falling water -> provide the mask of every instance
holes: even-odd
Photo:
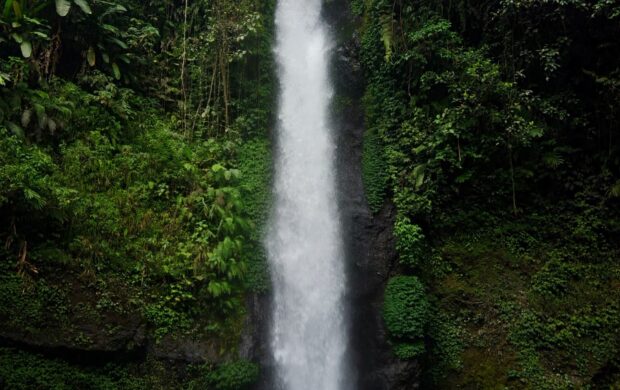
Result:
[[[275,183],[275,202],[267,244],[274,289],[274,308],[271,338],[271,348],[276,365],[277,383],[274,387],[286,390],[337,390],[342,388],[346,340],[343,319],[342,301],[345,283],[340,225],[337,204],[334,159],[335,150],[328,118],[328,110],[332,93],[328,77],[328,63],[331,42],[325,26],[321,19],[321,0],[279,0],[276,13],[277,42],[275,50],[279,67],[280,86],[278,144]]]

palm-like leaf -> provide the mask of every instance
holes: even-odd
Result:
[[[74,0],[75,4],[79,6],[82,11],[86,14],[91,15],[92,13],[92,11],[87,1],[85,0]]]
[[[67,0],[55,0],[55,3],[57,14],[62,17],[66,16],[69,12],[71,8],[71,3]]]

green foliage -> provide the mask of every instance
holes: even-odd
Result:
[[[2,24],[2,34],[12,38],[0,40],[0,44],[12,41],[19,46],[22,56],[26,58],[33,58],[32,62],[45,74],[53,73],[53,65],[50,60],[55,60],[57,47],[48,44],[60,38],[50,33],[52,28],[56,29],[63,23],[61,19],[70,19],[70,29],[63,38],[72,42],[84,55],[89,66],[95,67],[98,55],[103,59],[99,66],[117,79],[121,78],[121,62],[127,65],[131,62],[128,52],[129,46],[124,40],[132,34],[123,34],[120,29],[132,23],[132,19],[123,14],[128,10],[120,4],[96,2],[92,4],[85,0],[56,0],[52,2],[42,2],[31,0],[21,1],[5,0],[4,16],[9,22]],[[41,52],[45,53],[46,59],[39,63],[35,56]],[[150,26],[140,32],[158,33]],[[53,2],[54,14],[49,12]],[[76,8],[80,11],[71,11]],[[77,28],[78,33],[72,28]]]
[[[363,0],[352,0],[351,3],[351,9],[355,16],[362,16],[364,13],[365,5],[365,1]]]
[[[64,360],[58,357],[51,357],[37,353],[27,352],[12,348],[0,348],[0,375],[3,387],[17,390],[44,389],[64,390],[77,389],[109,390],[114,389],[142,390],[153,389],[192,389],[239,390],[246,389],[258,379],[259,370],[257,365],[244,361],[238,361],[216,367],[204,365],[197,368],[190,366],[184,378],[166,369],[165,365],[170,364],[149,360],[138,363],[120,364],[115,362],[82,364],[77,364],[74,359]]]
[[[463,331],[454,320],[448,317],[449,313],[435,312],[430,316],[428,328],[428,335],[432,341],[430,346],[428,355],[430,376],[434,382],[440,382],[449,372],[458,370],[463,367],[463,359],[462,355],[464,350]]]
[[[74,365],[64,362],[59,359],[45,359],[42,355],[32,354],[10,348],[0,348],[0,377],[3,385],[7,388],[19,390],[42,389],[68,389],[84,388],[100,390],[104,390],[120,388],[133,390],[151,388],[144,379],[132,376],[124,369],[115,365],[110,365],[103,368],[85,370]]]
[[[533,282],[532,289],[542,296],[546,296],[550,298],[555,297],[561,297],[565,295],[572,280],[578,277],[579,273],[578,265],[573,263],[563,261],[563,259],[557,258],[555,253],[549,253],[551,258],[538,272],[533,278]]]
[[[388,68],[395,78],[407,63],[409,68],[408,89],[415,88],[416,94],[410,98],[411,108],[401,114],[398,122],[383,131],[387,149],[387,156],[391,182],[394,186],[395,200],[401,212],[414,215],[428,215],[434,205],[452,192],[473,184],[482,175],[500,175],[497,170],[510,170],[510,161],[491,167],[489,161],[499,161],[513,149],[529,144],[530,140],[543,134],[541,128],[529,117],[527,97],[514,88],[513,84],[502,81],[498,68],[479,50],[464,50],[460,40],[450,30],[450,24],[442,19],[432,18],[419,24],[408,36],[407,44],[408,50],[402,53],[402,61],[392,60],[386,64],[372,64],[367,66]],[[381,113],[380,123],[394,123],[394,118],[385,118],[393,113]],[[504,189],[509,189],[510,182],[506,181]],[[395,91],[380,92],[394,95]],[[369,89],[368,93],[374,93],[375,89]]]
[[[266,290],[269,284],[260,239],[269,201],[270,150],[267,142],[274,94],[272,43],[274,2],[192,1],[177,5],[160,1],[4,0],[0,12],[0,231],[0,280],[0,308],[3,336],[31,342],[85,349],[98,348],[129,326],[142,325],[148,343],[192,335],[194,339],[217,344],[218,353],[234,354],[243,322],[245,292]],[[100,371],[68,368],[67,376],[49,379],[50,388],[133,388]],[[253,371],[245,366],[233,366],[208,385],[226,388],[242,384]],[[25,375],[15,379],[16,388],[30,381]],[[163,382],[156,388],[178,388],[180,384]],[[85,381],[72,383],[74,374]]]
[[[259,368],[256,364],[245,361],[240,361],[223,365],[207,375],[207,382],[211,384],[215,390],[242,390],[248,388],[258,380]]]
[[[580,384],[597,387],[599,379],[596,375],[602,367],[613,366],[617,353],[618,325],[618,290],[614,287],[618,273],[616,262],[618,247],[605,239],[577,239],[567,234],[573,227],[577,218],[568,202],[541,213],[542,207],[530,216],[511,221],[479,210],[468,212],[451,211],[449,219],[453,225],[442,225],[443,232],[453,232],[456,225],[460,234],[443,233],[451,238],[441,246],[443,262],[449,262],[451,271],[439,276],[424,275],[442,314],[430,327],[430,373],[437,384],[448,387],[471,382],[483,387],[488,383],[522,383],[528,387],[560,389]],[[446,341],[438,334],[442,326],[460,324],[460,330],[455,335],[463,345],[454,357],[463,363],[460,367],[451,366],[442,346]],[[599,229],[609,231],[613,229],[604,214],[600,214],[592,225],[605,224]],[[598,206],[592,205],[583,213],[592,215]],[[454,210],[463,209],[458,204]]]
[[[424,350],[423,339],[429,316],[429,306],[423,286],[417,277],[409,276],[398,276],[390,279],[385,292],[385,296],[383,316],[391,339],[394,344],[394,351],[400,358],[409,359],[420,355]]]
[[[370,130],[367,130],[364,136],[364,143],[363,148],[362,163],[364,186],[367,200],[371,210],[375,213],[379,211],[385,200],[385,194],[387,187],[387,178],[385,172],[386,168],[385,161],[385,157],[383,151],[382,142],[378,135]]]
[[[16,328],[36,329],[38,327],[51,327],[55,325],[64,326],[68,324],[68,313],[70,303],[66,292],[62,289],[44,282],[33,284],[24,281],[17,275],[7,275],[1,279],[0,290],[0,316],[7,319],[5,326]]]
[[[192,322],[187,314],[177,311],[165,304],[159,303],[148,305],[145,309],[145,317],[147,321],[155,327],[154,334],[157,340],[159,340],[166,335],[181,332],[188,332],[191,328]],[[174,298],[179,294],[175,294]]]
[[[61,131],[64,123],[70,115],[71,111],[75,106],[72,102],[66,100],[64,95],[59,96],[42,89],[30,88],[27,82],[28,73],[34,68],[24,60],[14,57],[9,57],[7,62],[0,62],[0,72],[5,72],[7,81],[4,85],[0,85],[0,125],[4,125],[12,133],[20,137],[27,137],[39,141]],[[54,89],[56,85],[52,84],[50,89]]]
[[[188,389],[195,390],[206,388],[216,390],[240,390],[249,389],[258,380],[259,372],[259,368],[257,364],[242,360],[229,363],[223,364],[215,368],[209,365],[197,367],[198,377],[188,383]]]
[[[418,341],[406,342],[396,342],[392,345],[394,353],[401,359],[413,359],[418,358],[425,353],[425,346],[423,340],[416,340]]]
[[[354,1],[354,11],[364,19],[360,29],[361,61],[367,84],[364,101],[369,134],[376,134],[383,151],[387,192],[397,207],[395,238],[404,273],[414,271],[428,288],[433,310],[427,335],[426,378],[429,388],[603,388],[617,382],[617,309],[617,224],[618,204],[615,196],[620,166],[617,130],[620,117],[613,107],[618,105],[618,8],[613,2],[519,1],[492,2],[436,1],[391,2],[383,0]],[[414,355],[415,347],[394,345],[401,355]],[[374,159],[372,150],[364,149],[364,161]],[[421,221],[423,232],[409,221]],[[364,176],[368,193],[373,183]],[[594,47],[614,47],[608,52]]]
[[[422,230],[418,225],[412,224],[408,218],[404,217],[399,217],[395,224],[394,231],[394,235],[396,239],[396,248],[399,254],[399,259],[400,263],[410,268],[415,268],[421,265],[425,258],[425,256],[429,256],[429,250]]]
[[[128,284],[138,286],[153,300],[145,318],[152,320],[158,334],[174,325],[187,330],[188,319],[181,321],[177,318],[194,318],[205,311],[214,316],[240,312],[239,299],[247,270],[245,242],[252,226],[246,219],[238,180],[239,172],[217,163],[231,158],[230,145],[210,141],[192,144],[177,134],[169,123],[160,119],[145,104],[141,124],[131,121],[135,108],[131,93],[122,101],[123,92],[111,87],[91,95],[72,84],[57,83],[62,99],[79,99],[81,103],[74,120],[66,122],[67,129],[84,129],[90,123],[99,129],[75,134],[57,148],[55,153],[3,132],[1,141],[4,146],[0,154],[2,189],[0,197],[4,220],[17,228],[6,236],[8,248],[20,258],[20,272],[55,266],[49,256],[40,255],[53,241],[63,254],[63,264],[90,274],[124,273]],[[117,125],[128,130],[121,143]],[[102,99],[115,102],[102,109]],[[41,221],[39,225],[31,225],[34,219]],[[50,231],[47,226],[59,226]]]
[[[19,203],[32,210],[41,209],[49,198],[54,196],[48,175],[52,173],[55,167],[50,156],[36,146],[29,146],[16,136],[10,136],[7,130],[0,128],[0,147],[2,151],[0,155],[0,206],[9,203]]]
[[[232,130],[246,136],[264,136],[271,119],[271,105],[274,99],[273,64],[269,48],[272,36],[274,1],[258,2],[244,0],[235,2],[228,1],[188,3],[188,8],[176,8],[176,16],[182,28],[173,32],[180,41],[175,54],[182,60],[173,64],[164,56],[160,56],[162,66],[181,66],[184,70],[184,79],[166,79],[170,92],[166,98],[174,100],[180,106],[185,132],[200,136],[224,135]],[[186,19],[186,15],[195,15],[190,19]],[[230,77],[232,73],[238,77]],[[193,32],[191,37],[186,35]]]
[[[269,187],[271,174],[271,152],[269,143],[264,138],[254,138],[243,142],[239,149],[239,168],[243,173],[241,179],[241,184],[245,201],[247,212],[253,223],[262,227],[266,222],[268,214],[270,195]]]
[[[28,58],[32,57],[33,45],[39,42],[49,39],[49,26],[35,17],[41,12],[45,5],[41,6],[37,1],[25,1],[5,0],[4,3],[2,16],[3,22],[0,26],[2,27],[2,32],[11,38],[3,38],[0,42],[11,42],[18,46],[23,57]]]
[[[247,213],[254,226],[252,231],[250,249],[247,250],[248,256],[248,275],[246,284],[251,291],[264,292],[270,288],[270,282],[266,255],[262,245],[263,235],[267,222],[270,203],[271,155],[270,146],[267,141],[261,138],[246,140],[239,149],[239,168],[243,173],[240,184]]]

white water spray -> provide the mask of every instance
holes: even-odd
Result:
[[[279,67],[280,86],[278,144],[275,181],[275,203],[267,242],[274,292],[274,308],[271,339],[271,347],[276,366],[278,386],[284,390],[338,390],[342,388],[346,342],[342,303],[345,286],[341,230],[337,204],[334,160],[335,151],[328,116],[332,92],[328,77],[328,66],[331,41],[321,17],[321,0],[279,0],[276,13],[277,43],[275,50]]]

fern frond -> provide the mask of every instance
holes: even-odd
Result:
[[[545,165],[553,169],[557,169],[558,168],[564,163],[564,159],[562,155],[556,150],[546,153],[543,157],[543,161]]]
[[[620,180],[619,180],[614,184],[612,185],[608,192],[610,197],[616,198],[620,197]]]

